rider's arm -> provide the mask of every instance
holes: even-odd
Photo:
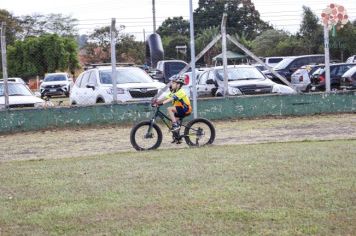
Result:
[[[163,104],[161,105],[168,103],[172,101],[174,99],[171,97],[169,98],[165,98],[158,100],[157,99],[157,104]]]

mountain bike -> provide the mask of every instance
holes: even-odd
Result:
[[[197,147],[208,145],[213,143],[215,138],[215,129],[212,123],[208,119],[202,118],[197,118],[190,121],[185,125],[182,118],[178,122],[181,128],[184,127],[184,130],[182,134],[177,133],[173,133],[171,130],[171,121],[169,117],[160,111],[160,106],[157,106],[151,119],[146,121],[143,121],[135,125],[132,129],[130,135],[130,141],[132,145],[136,150],[140,151],[157,149],[161,145],[163,137],[161,128],[157,124],[157,119],[160,118],[172,133],[173,143],[180,144],[183,138],[188,146]]]

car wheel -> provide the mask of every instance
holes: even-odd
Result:
[[[96,102],[97,104],[104,103],[106,102],[101,98],[98,98]]]

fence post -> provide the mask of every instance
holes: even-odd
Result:
[[[2,63],[2,67],[4,83],[4,90],[5,106],[6,110],[9,106],[9,101],[8,84],[8,80],[7,67],[6,48],[6,36],[5,38],[6,23],[4,22],[2,22],[1,27],[1,45]]]
[[[110,31],[111,35],[111,56],[112,74],[113,93],[113,103],[117,103],[117,90],[116,71],[116,52],[115,47],[116,43],[116,39],[115,18],[112,18]]]
[[[221,26],[222,44],[223,65],[224,81],[224,97],[228,96],[227,95],[228,89],[228,83],[227,64],[227,57],[226,53],[227,49],[226,36],[226,29],[227,13],[223,13],[223,16]]]

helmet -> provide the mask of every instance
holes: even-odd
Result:
[[[185,84],[185,80],[184,77],[180,76],[176,77],[172,80],[173,83],[173,81],[180,84],[184,85]]]

